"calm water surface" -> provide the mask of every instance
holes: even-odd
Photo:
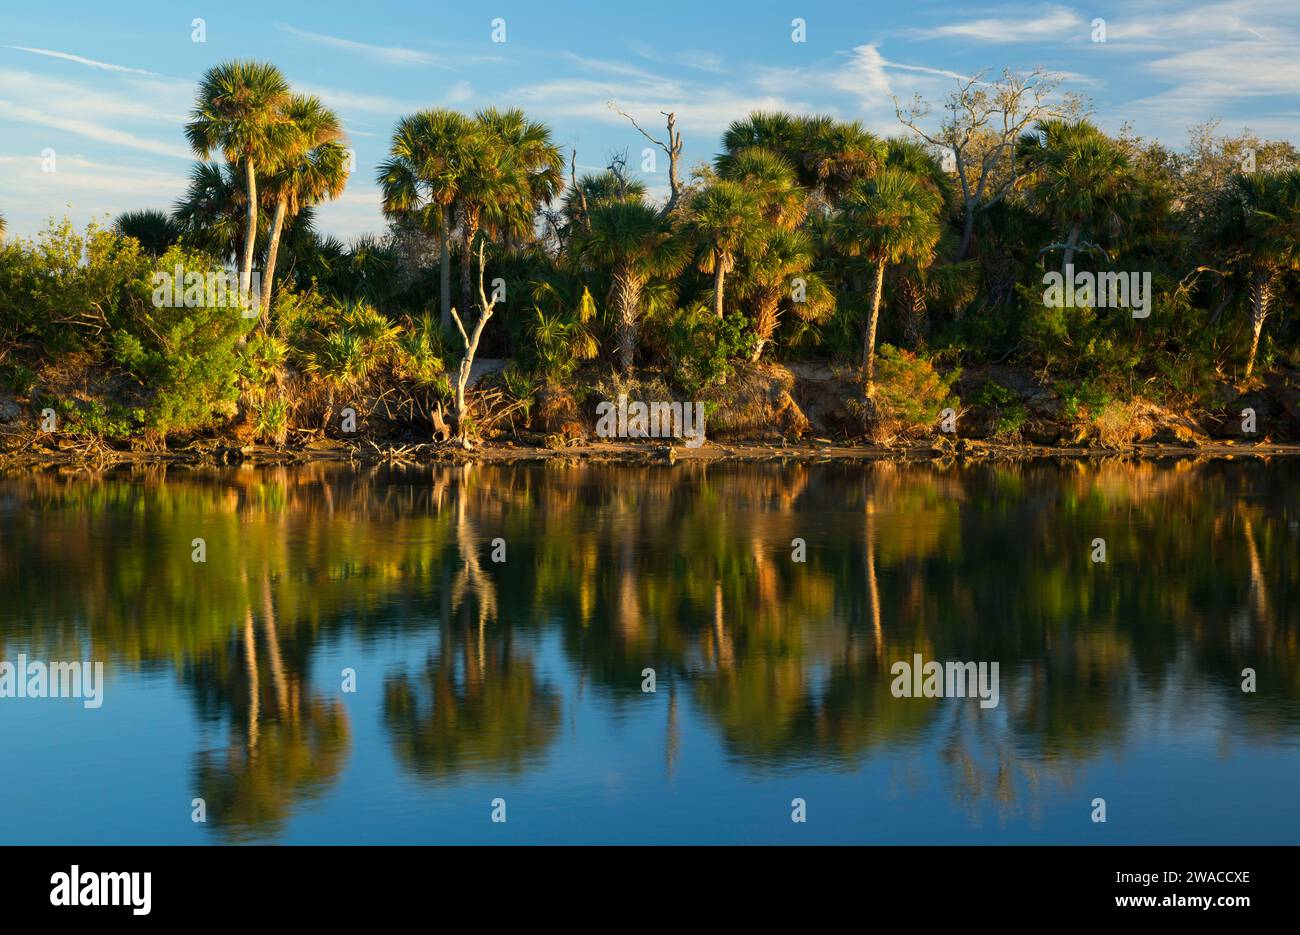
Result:
[[[0,478],[0,659],[103,660],[106,683],[99,710],[72,699],[0,698],[0,843],[451,842],[1300,842],[1300,461],[954,467],[874,465],[481,466],[359,471],[330,467]],[[999,662],[1000,700],[894,698],[890,665],[918,654],[927,659]],[[806,800],[807,823],[791,822],[793,798]],[[1107,823],[1090,821],[1095,797],[1106,799]],[[1255,669],[1258,691],[1242,692],[1242,669]],[[506,800],[507,823],[490,821],[496,798]],[[1091,561],[1093,539],[1105,539],[1107,562]],[[195,798],[206,800],[207,822],[191,821]],[[642,692],[644,669],[654,668],[658,691]],[[806,541],[806,562],[792,561],[793,539]],[[196,537],[206,541],[206,563],[192,561]]]

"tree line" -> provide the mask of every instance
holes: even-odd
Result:
[[[982,75],[960,82],[945,101],[897,103],[899,134],[883,138],[860,123],[819,115],[752,113],[731,123],[713,160],[686,169],[673,113],[662,138],[623,115],[668,158],[669,196],[656,203],[621,152],[610,154],[605,170],[581,175],[548,126],[515,108],[464,113],[435,107],[399,119],[383,161],[375,170],[388,230],[345,243],[317,231],[314,210],[342,193],[356,167],[338,116],[317,98],[295,92],[275,65],[238,60],[215,66],[201,80],[185,134],[197,158],[188,189],[170,211],[135,210],[81,239],[68,230],[6,245],[0,255],[0,338],[11,361],[87,347],[148,385],[154,377],[140,360],[186,356],[176,340],[162,339],[148,309],[114,313],[133,301],[123,282],[168,255],[235,268],[246,291],[256,268],[262,272],[257,325],[211,325],[209,340],[228,343],[241,378],[210,390],[189,422],[280,405],[291,373],[311,393],[355,388],[380,377],[425,388],[409,411],[425,420],[447,400],[458,424],[470,417],[448,361],[466,362],[471,332],[482,333],[481,353],[514,361],[504,383],[520,398],[600,366],[628,378],[639,370],[660,370],[679,388],[721,383],[736,369],[791,359],[842,361],[856,369],[868,419],[891,399],[876,377],[881,352],[892,361],[885,383],[985,364],[1016,365],[1083,399],[1151,397],[1191,405],[1296,363],[1295,324],[1284,315],[1300,268],[1300,153],[1288,142],[1220,135],[1214,122],[1194,129],[1182,151],[1124,130],[1108,135],[1050,73]],[[1043,276],[1074,271],[1151,273],[1155,314],[1139,322],[1113,309],[1044,302]],[[127,240],[137,245],[136,266],[92,282],[66,263],[71,253],[121,261]],[[93,316],[66,314],[69,296],[91,304]],[[288,411],[266,421],[271,435],[282,434]],[[495,308],[503,325],[481,328]]]

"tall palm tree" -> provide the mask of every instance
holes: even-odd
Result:
[[[378,179],[382,192],[384,213],[388,216],[412,219],[421,230],[436,233],[440,254],[440,314],[443,329],[451,329],[450,248],[453,216],[467,164],[467,141],[475,131],[472,122],[461,113],[444,108],[418,112],[402,119],[393,133],[389,159],[380,165]]]
[[[252,61],[229,61],[209,69],[200,83],[196,102],[185,130],[188,141],[200,159],[206,160],[219,151],[229,163],[242,169],[246,190],[247,217],[240,273],[241,294],[250,289],[258,214],[257,173],[274,164],[293,139],[293,129],[284,111],[290,96],[290,88],[283,74],[274,65]]]
[[[1251,342],[1244,377],[1247,381],[1252,375],[1264,323],[1271,309],[1280,278],[1285,272],[1300,270],[1300,169],[1283,172],[1240,174],[1234,176],[1220,196],[1214,216],[1213,237],[1247,276],[1251,310]]]
[[[294,95],[284,111],[293,129],[293,139],[277,162],[275,171],[268,181],[268,194],[274,198],[275,208],[267,250],[261,297],[262,308],[269,311],[280,240],[286,216],[295,216],[304,208],[339,196],[346,185],[348,176],[348,152],[342,142],[343,135],[338,116],[313,96]]]
[[[740,182],[720,180],[696,194],[691,200],[684,222],[685,229],[699,241],[701,251],[699,264],[701,271],[714,274],[714,313],[719,320],[723,318],[725,278],[734,266],[737,257],[743,250],[756,244],[764,226],[758,198]]]
[[[591,208],[589,216],[590,228],[577,234],[577,253],[585,259],[611,268],[611,283],[608,301],[615,311],[620,367],[629,372],[633,365],[645,289],[651,278],[672,276],[679,272],[687,259],[686,249],[680,238],[674,237],[656,209],[642,202],[610,201]]]
[[[833,306],[833,296],[823,280],[813,272],[816,259],[814,243],[810,234],[803,230],[772,226],[764,231],[756,245],[746,252],[737,270],[737,295],[744,301],[753,302],[756,341],[751,360],[758,361],[775,334],[780,321],[783,300],[789,299],[789,306],[799,317],[810,321],[818,319]],[[801,288],[796,291],[793,284],[796,278],[802,280]]]
[[[145,253],[155,257],[160,256],[179,241],[182,233],[180,224],[165,211],[147,209],[124,212],[114,220],[113,228],[118,234],[136,239]]]
[[[476,120],[501,148],[503,165],[510,174],[511,185],[494,214],[494,219],[504,239],[532,238],[535,218],[540,207],[550,204],[564,185],[564,160],[560,151],[552,142],[550,129],[540,121],[529,120],[523,111],[517,108],[502,110],[487,108],[476,114]]]
[[[462,165],[458,199],[460,234],[460,278],[462,307],[467,309],[474,304],[472,265],[475,242],[486,218],[489,224],[500,225],[507,215],[513,202],[518,198],[518,180],[510,161],[510,152],[476,120],[473,125],[475,129],[463,138],[461,151]]]
[[[871,178],[857,183],[847,192],[832,228],[832,239],[846,255],[865,258],[874,270],[869,317],[865,336],[862,366],[866,391],[869,397],[874,387],[875,342],[885,273],[889,265],[931,256],[940,234],[940,197],[915,175],[897,167],[887,167]]]
[[[1018,160],[1027,168],[1026,182],[1030,204],[1064,233],[1062,276],[1072,264],[1084,232],[1117,233],[1134,208],[1136,179],[1127,155],[1119,145],[1087,121],[1051,119],[1038,122],[1018,143]]]
[[[886,161],[886,144],[863,127],[859,121],[844,122],[825,116],[808,116],[799,119],[798,128],[802,165],[829,203],[834,203],[854,185],[877,171]]]

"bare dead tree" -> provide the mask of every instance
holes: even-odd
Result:
[[[452,308],[451,315],[464,342],[465,348],[458,370],[455,392],[455,415],[457,439],[465,449],[471,448],[466,429],[466,415],[465,392],[482,332],[493,313],[496,299],[489,300],[484,288],[484,244],[480,238],[478,255],[479,269],[478,286],[480,314],[472,330],[472,335],[468,333],[456,309]]]
[[[986,83],[983,72],[959,80],[957,88],[946,98],[937,130],[923,126],[933,108],[917,94],[905,109],[895,97],[896,114],[900,122],[925,142],[953,158],[947,167],[956,174],[963,202],[963,227],[957,261],[965,260],[970,252],[977,216],[1000,202],[1022,182],[1026,171],[1017,162],[1017,144],[1021,135],[1040,119],[1079,116],[1084,108],[1080,99],[1072,94],[1054,97],[1061,81],[1060,77],[1039,67],[1026,75],[1006,69],[998,80]]]
[[[682,188],[680,176],[680,162],[683,145],[682,135],[676,128],[676,119],[675,112],[660,112],[666,117],[667,133],[667,143],[656,138],[643,129],[633,117],[619,108],[616,102],[611,100],[608,105],[617,113],[629,120],[637,131],[649,141],[659,147],[669,156],[670,197],[661,214],[669,215],[680,199]]]
[[[576,148],[571,151],[570,170],[570,183],[577,198],[581,213],[580,221],[585,229],[590,230],[589,209],[585,189],[579,184],[576,173]]]

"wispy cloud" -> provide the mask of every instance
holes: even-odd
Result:
[[[68,61],[98,69],[122,73],[128,73],[153,76],[157,73],[142,69],[118,65],[95,60],[70,53],[46,49],[13,45],[7,45],[5,48]]]
[[[667,53],[658,51],[639,45],[633,45],[633,50],[638,56],[650,62],[677,67],[682,67],[717,74],[725,74],[721,57],[715,53],[705,50],[687,50]]]
[[[1011,44],[1049,39],[1067,40],[1073,37],[1084,35],[1085,21],[1078,13],[1065,7],[1054,6],[1044,8],[1036,15],[1028,15],[981,18],[925,29],[912,30],[912,34],[922,38],[963,38],[982,42]]]
[[[393,65],[442,66],[430,53],[398,46],[377,45],[309,31],[282,24],[276,24],[276,29],[312,43],[357,54],[375,62]]]

